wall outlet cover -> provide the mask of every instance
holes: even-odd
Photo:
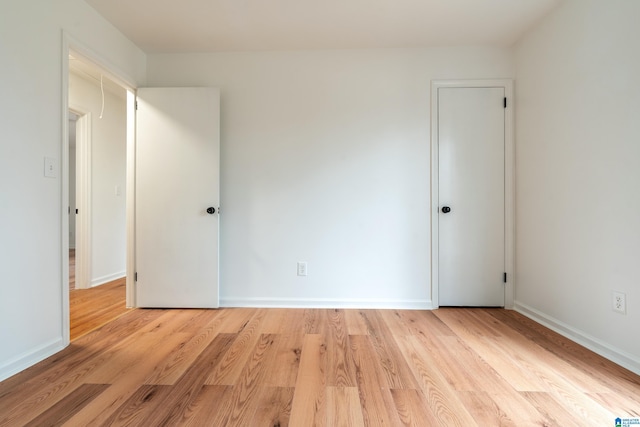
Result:
[[[298,262],[297,265],[297,275],[300,276],[307,276],[308,272],[307,266],[307,262]]]
[[[612,293],[612,307],[614,311],[622,314],[626,314],[626,294],[625,294],[621,292],[615,291],[613,292]]]

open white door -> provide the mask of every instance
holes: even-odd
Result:
[[[219,90],[214,88],[144,88],[138,90],[137,106],[136,151],[136,307],[214,308],[219,306],[218,285],[219,126]]]

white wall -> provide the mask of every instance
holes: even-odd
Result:
[[[90,282],[92,286],[100,285],[125,275],[126,247],[126,207],[125,203],[126,171],[126,91],[122,89],[117,90],[111,85],[105,84],[104,111],[101,119],[102,101],[100,82],[84,75],[71,72],[69,82],[69,105],[79,107],[83,113],[91,113],[91,157],[91,251]],[[115,190],[116,185],[121,190],[118,196]]]
[[[66,109],[62,105],[62,60],[67,61],[62,49],[62,29],[65,29],[135,81],[144,82],[145,55],[81,0],[27,0],[3,2],[0,18],[0,58],[4,59],[0,72],[0,127],[3,133],[0,146],[0,270],[2,277],[0,288],[0,380],[61,348],[64,344],[62,309],[63,281],[62,246],[68,237],[62,211],[61,198],[63,183],[59,172],[57,178],[43,177],[44,156],[53,157],[61,165],[62,125]]]
[[[429,202],[430,158],[430,80],[449,78],[500,78],[513,76],[511,52],[506,49],[444,48],[438,49],[322,51],[167,55],[148,55],[148,80],[149,86],[213,86],[221,88],[221,305],[241,305],[430,307],[430,231]],[[309,276],[302,278],[296,276],[296,261],[308,261]]]
[[[633,0],[569,0],[519,43],[516,49],[517,185],[517,284],[516,298],[518,309],[558,329],[640,373],[640,277],[638,266],[640,255],[640,88],[637,81],[640,74],[640,2]],[[612,311],[612,290],[626,292],[628,312],[625,316]]]

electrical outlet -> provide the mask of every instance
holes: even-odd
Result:
[[[307,266],[307,262],[298,262],[297,265],[297,275],[300,276],[307,276],[308,270]]]
[[[612,301],[613,305],[613,309],[614,311],[622,314],[626,314],[626,296],[624,293],[615,291],[612,293],[613,299]]]

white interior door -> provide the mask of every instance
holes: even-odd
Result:
[[[438,264],[439,306],[505,306],[504,275],[505,271],[505,109],[504,104],[505,90],[501,87],[453,87],[438,89],[438,205],[438,224],[439,260]]]
[[[219,90],[212,88],[146,88],[138,90],[136,132],[136,307],[149,307],[218,308],[218,224],[219,188]],[[215,208],[215,213],[207,212],[209,208]]]

